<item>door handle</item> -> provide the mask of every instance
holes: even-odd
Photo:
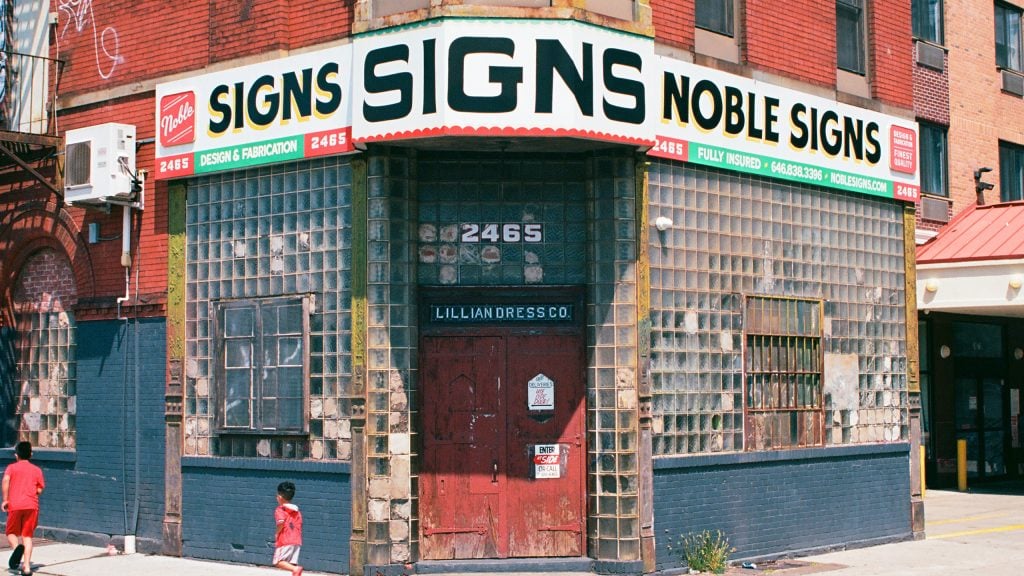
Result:
[[[492,464],[493,464],[492,473],[492,483],[497,483],[498,481],[497,477],[498,471],[498,464],[497,460],[494,460]]]

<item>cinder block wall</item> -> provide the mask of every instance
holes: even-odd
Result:
[[[37,451],[34,460],[44,471],[48,486],[41,499],[40,527],[42,537],[105,546],[113,536],[135,533],[138,537],[137,546],[140,551],[158,551],[162,533],[164,476],[163,396],[164,390],[165,322],[160,318],[128,322],[115,321],[83,322],[77,323],[77,449],[73,451]],[[13,460],[12,450],[7,449],[0,466],[5,466]],[[135,357],[139,358],[137,388],[132,373],[136,370]],[[140,456],[136,483],[136,442]],[[125,375],[126,347],[129,373]],[[137,517],[137,528],[127,526]],[[138,393],[138,418],[135,411],[137,389]]]
[[[296,485],[295,503],[303,513],[303,544],[299,562],[305,569],[338,573],[348,573],[351,526],[351,489],[350,466],[346,463],[229,458],[187,457],[183,463],[183,556],[224,561],[269,565],[273,555],[275,497],[277,484],[288,479]]]
[[[909,443],[695,457],[655,459],[654,488],[655,530],[657,541],[657,570],[667,570],[680,567],[678,540],[681,535],[709,530],[721,530],[737,550],[730,556],[733,560],[764,557],[777,557],[791,553],[825,549],[840,545],[848,547],[911,538],[909,487]]]

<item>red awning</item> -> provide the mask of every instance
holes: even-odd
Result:
[[[961,212],[941,230],[936,237],[917,249],[917,264],[1000,260],[1024,258],[1024,201],[1009,203],[975,206]]]

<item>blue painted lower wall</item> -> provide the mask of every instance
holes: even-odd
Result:
[[[192,457],[184,459],[182,512],[183,554],[188,557],[268,565],[272,559],[275,527],[273,517],[277,484],[288,479],[297,485],[294,502],[303,513],[303,543],[299,562],[307,569],[337,573],[349,573],[349,542],[351,531],[351,481],[349,464],[294,461]]]
[[[681,534],[720,529],[735,549],[731,559],[754,558],[842,546],[911,538],[910,501],[909,444],[896,444],[660,459],[654,461],[654,505],[658,571],[682,567],[678,543]]]
[[[136,322],[110,321],[78,322],[76,334],[76,449],[56,451],[35,448],[33,461],[44,470],[47,487],[41,499],[39,536],[103,546],[118,535],[135,534],[140,551],[159,551],[164,511],[164,412],[166,329],[164,319],[140,320]],[[0,467],[13,462],[13,449],[0,450]],[[8,414],[11,406],[4,404],[3,413]]]

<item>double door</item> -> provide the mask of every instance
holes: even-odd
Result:
[[[980,480],[995,479],[1006,476],[1008,472],[1007,459],[1010,435],[1009,423],[1010,391],[1006,385],[1000,362],[996,359],[989,361],[977,361],[957,368],[955,379],[955,426],[957,439],[967,440],[967,471],[969,477]]]
[[[420,368],[423,454],[420,481],[421,555],[425,560],[487,558],[579,556],[584,555],[585,499],[585,398],[583,346],[581,335],[493,329],[472,334],[438,334],[423,336],[420,342]]]

